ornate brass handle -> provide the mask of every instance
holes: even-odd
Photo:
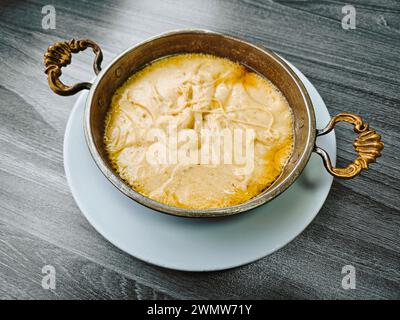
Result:
[[[375,162],[384,146],[383,142],[381,142],[381,136],[373,130],[369,130],[369,125],[363,121],[361,117],[357,115],[349,113],[340,113],[333,117],[325,128],[317,131],[317,136],[325,135],[331,131],[337,122],[344,121],[354,125],[354,130],[357,135],[357,137],[353,144],[354,147],[358,154],[358,157],[350,164],[344,168],[337,168],[332,166],[330,158],[326,151],[315,145],[314,151],[322,157],[324,164],[329,173],[336,177],[343,178],[352,178],[360,173],[364,169],[368,169],[368,164]]]
[[[71,64],[72,53],[77,53],[84,50],[90,46],[95,54],[93,66],[96,76],[101,70],[101,64],[103,57],[100,47],[92,41],[87,39],[79,40],[72,39],[71,41],[59,42],[48,48],[44,56],[45,72],[48,77],[48,82],[51,89],[56,93],[63,96],[67,96],[72,95],[84,89],[90,89],[92,83],[85,82],[79,83],[72,86],[68,86],[62,83],[59,78],[62,73],[61,68]]]

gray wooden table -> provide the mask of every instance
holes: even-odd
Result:
[[[253,0],[127,1],[93,1],[1,0],[0,5],[0,297],[24,299],[100,299],[243,298],[267,299],[338,298],[375,299],[400,298],[400,196],[399,192],[400,100],[400,1],[345,0],[356,8],[356,29],[342,29],[343,1],[257,1]],[[43,72],[42,57],[47,46],[57,41],[75,38],[90,38],[102,46],[105,66],[118,53],[130,45],[162,32],[178,28],[205,28],[239,36],[272,49],[296,65],[316,86],[332,114],[344,111],[359,113],[382,134],[385,145],[383,155],[368,172],[353,180],[335,180],[330,195],[318,216],[306,230],[290,244],[273,254],[247,266],[215,273],[189,273],[173,271],[151,266],[124,253],[102,238],[85,219],[72,198],[63,169],[63,136],[69,113],[77,97],[62,98],[53,94],[49,89]],[[90,79],[93,75],[91,68],[92,54],[84,53],[74,56],[74,65],[66,71],[62,79],[69,83]],[[354,152],[349,146],[355,136],[348,126],[336,129],[339,165],[353,160]],[[41,287],[43,265],[53,265],[56,270],[56,290],[46,290]],[[342,268],[345,264],[356,267],[356,290],[342,289]],[[42,29],[42,7],[49,3],[56,8],[56,29]]]

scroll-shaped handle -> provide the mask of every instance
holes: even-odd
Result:
[[[63,96],[67,96],[72,95],[84,89],[90,89],[92,83],[86,82],[79,83],[72,86],[68,86],[62,83],[59,79],[62,73],[61,68],[70,64],[72,59],[72,53],[77,53],[84,50],[90,46],[95,54],[93,66],[96,76],[101,70],[101,64],[103,57],[100,47],[92,41],[88,39],[78,40],[73,39],[69,41],[61,42],[56,43],[48,48],[44,56],[45,72],[48,77],[48,83],[51,89],[56,93]]]
[[[364,169],[368,169],[368,164],[375,162],[380,155],[384,145],[381,141],[381,136],[373,130],[370,130],[368,124],[363,122],[362,118],[357,115],[349,113],[340,113],[333,117],[325,128],[317,131],[317,136],[321,136],[330,132],[338,122],[343,121],[350,123],[354,125],[354,130],[357,135],[353,145],[358,155],[354,161],[345,168],[339,168],[333,167],[330,158],[326,151],[315,145],[314,151],[322,157],[324,164],[329,173],[335,177],[344,178],[352,178],[360,173]]]

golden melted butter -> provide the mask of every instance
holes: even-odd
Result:
[[[229,60],[209,55],[197,54],[183,54],[156,61],[135,74],[114,94],[109,112],[106,118],[104,139],[109,158],[118,174],[133,188],[144,195],[165,204],[186,208],[201,209],[225,207],[242,203],[257,195],[273,183],[281,173],[292,152],[293,140],[293,117],[287,101],[277,88],[268,80]],[[192,130],[199,133],[201,128],[254,130],[254,170],[239,175],[237,169],[244,164],[214,163],[208,164],[194,163],[171,163],[155,165],[150,163],[144,155],[153,142],[146,138],[150,130],[155,129],[167,130],[167,126],[172,123],[180,130]],[[201,150],[201,140],[188,148]]]

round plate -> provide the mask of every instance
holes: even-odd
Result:
[[[135,202],[121,193],[105,178],[92,159],[85,141],[83,129],[83,115],[87,92],[83,92],[79,97],[68,120],[64,141],[64,163],[67,179],[74,198],[86,218],[100,234],[117,247],[131,255],[149,263],[168,268],[189,271],[212,271],[226,269],[246,264],[266,256],[286,245],[304,230],[314,218],[322,206],[329,192],[333,179],[326,171],[318,155],[313,154],[304,171],[294,184],[277,198],[254,210],[234,216],[223,218],[194,219],[171,216],[154,211]],[[317,128],[325,127],[331,117],[322,99],[314,87],[299,70],[291,65],[304,83],[311,97],[316,113]],[[334,163],[336,158],[336,142],[334,133],[318,138],[317,143],[329,153]]]

